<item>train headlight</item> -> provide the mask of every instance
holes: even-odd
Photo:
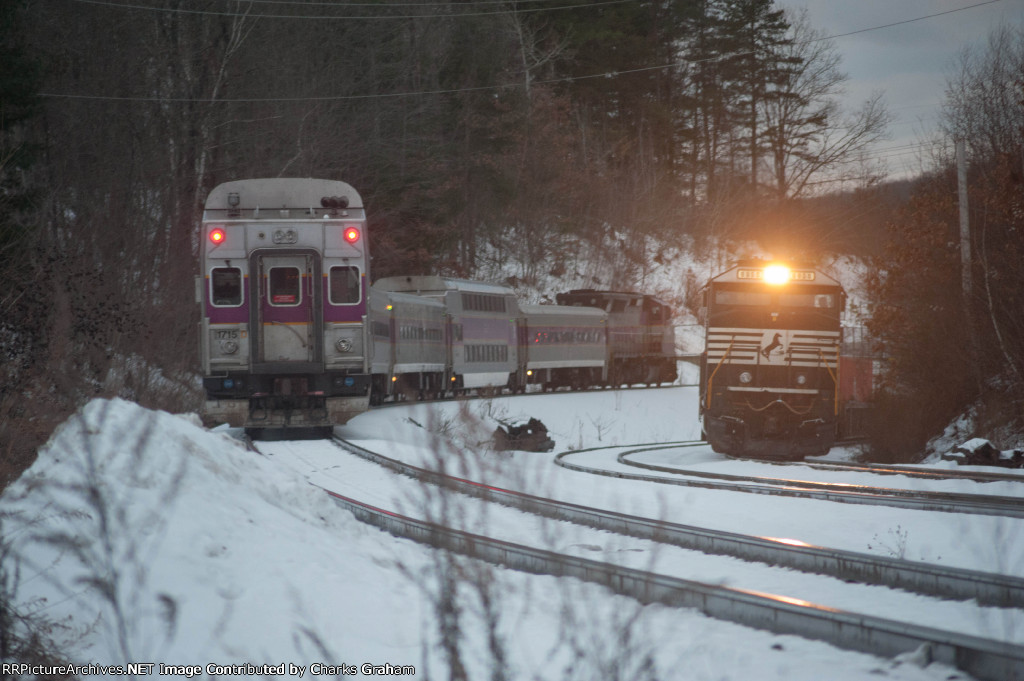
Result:
[[[739,375],[739,379],[741,383],[745,384],[749,384],[752,380],[752,373],[745,371]]]
[[[352,340],[349,338],[340,338],[335,341],[335,346],[338,351],[342,353],[349,353],[352,349]]]
[[[798,374],[796,377],[796,383],[801,386],[806,385],[807,381],[807,376],[804,374]]]
[[[239,348],[238,342],[234,340],[220,340],[220,347],[222,354],[233,354],[237,352]]]
[[[787,283],[791,277],[791,273],[789,268],[783,265],[773,264],[764,268],[764,282],[771,284],[778,285]]]

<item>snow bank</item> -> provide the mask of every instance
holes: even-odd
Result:
[[[617,678],[709,680],[727,678],[846,681],[876,678],[937,681],[951,675],[948,667],[908,664],[837,650],[830,646],[789,636],[778,636],[712,620],[691,611],[640,604],[576,580],[518,574],[454,557],[397,539],[356,522],[290,466],[248,450],[228,436],[203,430],[191,419],[146,410],[128,402],[96,400],[60,428],[40,452],[37,462],[0,496],[3,535],[21,561],[15,603],[61,624],[69,660],[78,664],[146,663],[201,666],[206,677],[210,665],[298,665],[308,677],[322,674],[367,676],[362,664],[415,668],[414,678],[447,678],[449,669],[442,641],[444,627],[452,626],[466,677],[516,680]],[[600,395],[615,402],[606,422],[593,423],[598,438],[658,436],[639,414],[662,421],[657,405],[667,409],[666,391],[639,391],[625,395]],[[395,430],[396,411],[379,410],[355,421],[384,423],[376,437]],[[584,424],[543,414],[570,439],[584,438]],[[340,449],[338,463],[324,462],[333,473],[351,475]],[[579,401],[567,396],[543,396],[530,407],[561,397],[563,404]],[[694,427],[691,420],[676,418],[673,427]],[[302,443],[291,443],[295,456],[303,456]],[[246,677],[245,670],[223,676]]]
[[[399,639],[390,650],[373,641],[389,640],[375,631],[373,612],[380,608],[358,587],[363,575],[374,568],[376,543],[362,547],[360,554],[339,562],[339,533],[355,539],[370,532],[296,474],[291,475],[227,436],[205,431],[188,419],[143,409],[129,402],[96,400],[57,430],[32,467],[0,499],[5,531],[22,561],[19,601],[26,603],[43,597],[47,617],[70,624],[65,637],[82,662],[117,663],[157,659],[182,664],[221,660],[271,663],[309,657],[321,644],[316,641],[328,624],[309,608],[328,575],[344,588],[332,589],[339,616],[361,611],[367,618],[362,642],[346,636],[346,644],[373,651],[379,660],[414,659],[418,651]]]

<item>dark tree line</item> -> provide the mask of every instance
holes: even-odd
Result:
[[[877,455],[904,459],[917,455],[928,438],[969,407],[974,407],[975,432],[995,439],[1000,447],[1020,446],[1018,438],[1024,427],[1024,194],[1024,31],[1005,27],[993,32],[986,47],[964,51],[949,77],[942,115],[947,140],[963,139],[967,150],[967,199],[970,234],[969,285],[965,285],[962,269],[957,170],[950,143],[936,161],[936,171],[919,181],[910,200],[889,227],[890,241],[874,261],[872,326],[888,356],[884,419],[878,425],[874,444]]]
[[[834,103],[843,82],[832,47],[799,16],[787,16],[769,0],[639,0],[554,10],[537,3],[426,2],[393,4],[257,3],[240,0],[151,0],[92,4],[75,0],[19,0],[3,4],[0,27],[4,67],[0,72],[0,271],[6,284],[0,303],[0,342],[5,370],[0,395],[0,448],[5,456],[31,447],[58,419],[93,394],[122,394],[155,406],[183,407],[195,358],[193,285],[199,216],[205,195],[217,182],[255,176],[317,176],[347,180],[363,193],[371,215],[373,276],[440,271],[468,276],[490,276],[501,265],[525,282],[548,272],[583,272],[606,285],[630,286],[662,243],[678,247],[687,239],[757,237],[741,227],[752,212],[767,206],[791,207],[817,173],[835,172],[884,129],[885,114],[876,101],[845,119]]]

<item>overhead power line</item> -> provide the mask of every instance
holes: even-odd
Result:
[[[298,5],[306,7],[319,6],[338,8],[345,8],[362,7],[380,9],[386,6],[378,2],[372,3],[340,2],[336,0],[310,1],[304,0],[221,0],[225,2],[245,2],[249,4],[286,5]],[[471,0],[459,3],[459,7],[469,7],[479,5],[504,5],[526,3],[546,3],[557,2],[565,0]],[[428,3],[420,2],[388,2],[386,8],[403,7],[415,7],[422,8]]]
[[[886,24],[830,36],[830,38],[839,38],[892,27],[911,23],[971,9],[982,6],[1000,2],[1003,0],[986,0],[967,6],[953,9]]]
[[[218,99],[181,97],[84,95],[61,93],[39,93],[41,97],[85,100],[178,103],[286,103],[294,102],[343,101],[452,94],[485,91],[498,91],[521,87],[519,82],[500,85],[490,85],[465,88],[354,95],[333,95],[292,97],[224,98]],[[671,63],[584,75],[532,81],[536,85],[565,83],[600,78],[609,78],[737,57],[748,53],[743,52],[717,56],[701,60],[678,60]],[[342,18],[359,19],[382,18],[411,18],[472,16],[472,14],[422,15],[403,17],[381,15],[377,17],[305,17],[285,15],[281,17],[256,14],[231,14],[130,5],[102,0],[72,0],[82,3],[141,9],[243,17],[290,18]],[[813,39],[806,43],[811,43],[874,31],[964,11],[996,3],[1003,0],[984,0],[967,6],[857,30]],[[635,0],[608,0],[604,2],[518,10],[531,12],[571,9],[629,2]],[[508,12],[489,12],[488,14],[503,14]],[[281,0],[265,0],[272,3]]]
[[[353,21],[364,20],[386,20],[440,18],[451,18],[508,14],[509,9],[489,11],[461,12],[434,12],[419,14],[367,14],[345,15],[323,14],[314,15],[298,14],[270,14],[246,11],[242,12],[232,12],[163,7],[116,2],[109,0],[72,0],[79,3],[128,9],[180,14],[260,19],[291,20],[313,20],[322,21],[345,20]],[[516,13],[533,13],[572,9],[582,9],[601,6],[629,3],[636,0],[602,0],[595,2],[589,2],[548,7],[540,7],[516,9]],[[353,5],[336,3],[328,5],[337,8],[360,7],[382,9],[391,8],[391,4],[361,4]],[[417,5],[403,3],[395,6],[400,7],[413,7]],[[322,2],[317,4],[321,6],[325,6]],[[308,3],[301,3],[308,7]]]

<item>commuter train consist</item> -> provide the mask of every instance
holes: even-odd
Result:
[[[501,285],[432,276],[410,276],[379,279],[371,289],[370,316],[372,401],[409,397],[440,397],[472,391],[524,391],[532,384],[545,390],[673,382],[676,377],[674,329],[668,322],[668,307],[651,295],[583,290],[558,295],[559,305],[520,305],[513,289]]]
[[[712,278],[703,291],[705,335],[705,346],[700,365],[700,414],[705,438],[716,452],[734,456],[779,459],[794,459],[826,453],[835,441],[841,403],[839,371],[842,334],[839,318],[845,304],[845,293],[837,280],[812,266],[747,259]]]
[[[559,305],[521,305],[511,287],[431,276],[385,278],[370,286],[367,222],[361,197],[348,183],[328,180],[275,178],[234,181],[216,186],[208,196],[202,220],[201,273],[196,282],[196,298],[201,307],[199,334],[207,419],[257,431],[269,428],[327,428],[345,423],[373,403],[409,397],[441,397],[475,391],[524,391],[530,384],[550,389],[663,383],[676,379],[675,346],[670,307],[650,294],[580,290],[558,295]]]

